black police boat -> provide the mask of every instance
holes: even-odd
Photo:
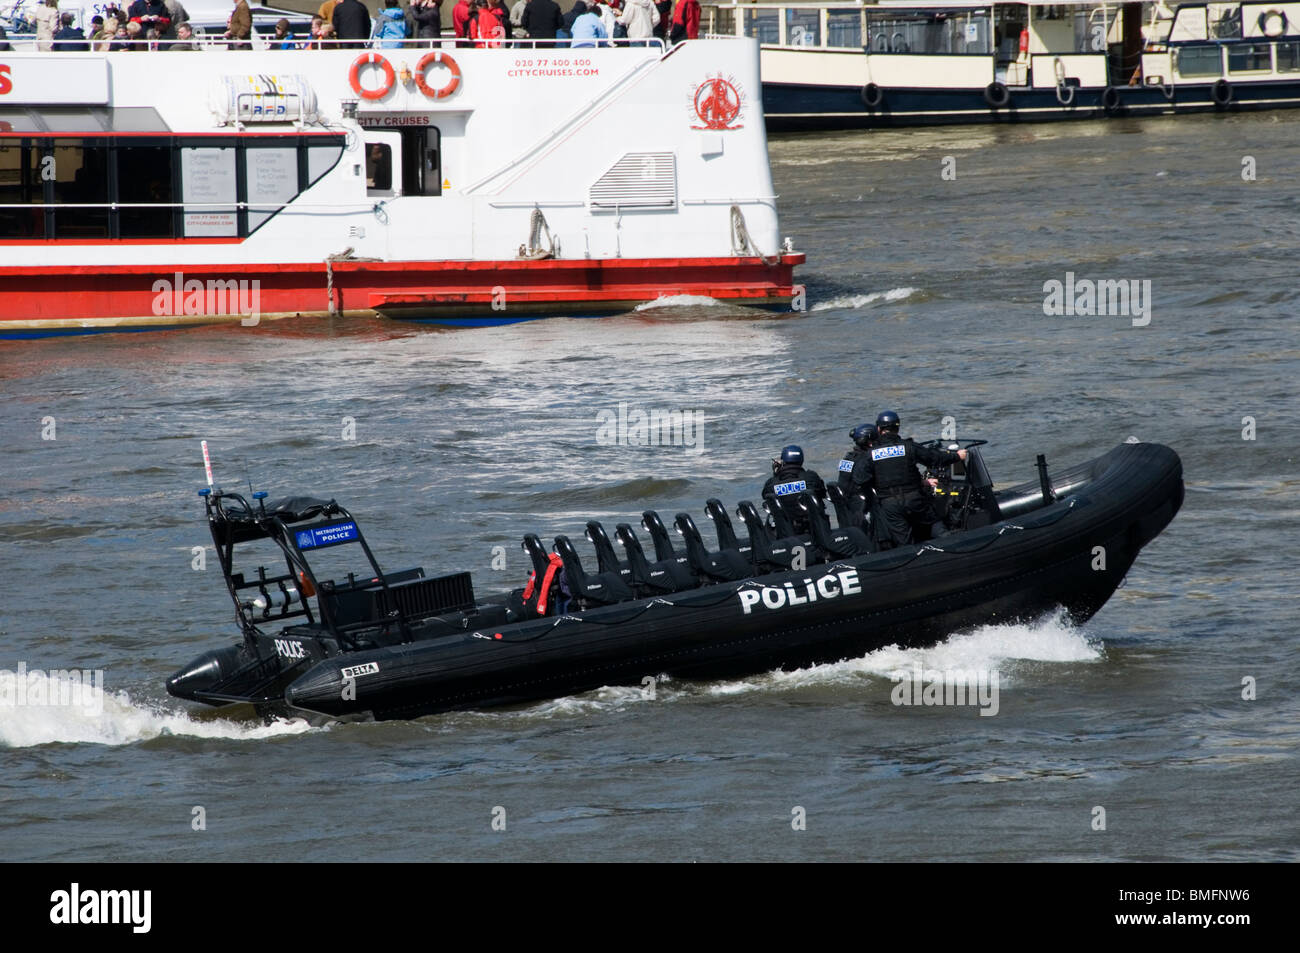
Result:
[[[496,598],[476,599],[468,572],[426,577],[422,569],[382,572],[354,516],[334,500],[295,496],[268,503],[264,495],[203,490],[208,522],[243,636],[238,643],[202,655],[166,681],[171,695],[214,705],[251,702],[264,715],[399,718],[562,696],[663,674],[685,679],[723,678],[852,658],[887,645],[922,646],[981,624],[1028,620],[1063,606],[1077,622],[1096,614],[1119,585],[1141,550],[1172,521],[1184,498],[1181,461],[1174,451],[1158,444],[1126,443],[1086,463],[1050,474],[1040,455],[1037,480],[996,492],[975,441],[966,461],[936,475],[950,533],[929,541],[876,552],[872,535],[847,522],[848,499],[831,487],[838,527],[805,495],[801,502],[810,532],[796,536],[779,506],[766,517],[750,502],[737,507],[746,538],[739,539],[725,507],[715,499],[705,504],[719,543],[710,550],[690,514],[677,514],[678,549],[659,515],[647,509],[640,523],[654,545],[649,554],[629,523],[615,528],[623,557],[599,522],[586,523],[596,568],[581,559],[568,537],[556,536],[552,553],[531,533],[522,542],[535,568],[531,586]],[[319,579],[311,562],[341,546],[360,554],[363,571]],[[236,557],[267,540],[276,547],[275,568],[236,569]]]

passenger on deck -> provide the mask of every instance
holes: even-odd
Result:
[[[653,35],[667,45],[667,38],[672,22],[673,0],[657,0],[655,4],[659,17],[658,25],[654,27]]]
[[[99,31],[93,35],[91,48],[93,52],[106,52],[112,49],[118,26],[118,22],[113,16],[108,16]]]
[[[325,0],[318,9],[317,14],[321,19],[323,23],[332,23],[333,12],[337,7],[341,0]]]
[[[435,39],[440,37],[441,31],[441,0],[411,0],[407,13],[409,29],[408,36],[418,39]]]
[[[183,5],[177,0],[163,0],[170,22],[168,30],[164,33],[164,37],[171,37],[177,35],[180,25],[189,21],[189,16]]]
[[[674,44],[688,39],[693,40],[698,38],[701,15],[701,5],[698,0],[678,0],[676,9],[673,14],[671,31],[669,39]]]
[[[160,34],[166,31],[170,26],[170,17],[162,0],[135,0],[128,9],[128,16],[130,21],[139,23],[145,34],[151,28],[158,30]]]
[[[299,48],[299,44],[291,30],[291,24],[287,19],[282,18],[275,24],[275,33],[272,43],[272,48],[280,50],[291,50]]]
[[[250,40],[252,27],[252,18],[250,9],[246,0],[235,0],[235,5],[225,36],[230,41],[227,45],[232,49],[251,49]]]
[[[826,498],[825,484],[815,471],[804,469],[804,453],[798,445],[787,445],[781,452],[780,458],[772,460],[773,476],[766,481],[762,491],[763,498],[780,507],[797,534],[808,533],[808,519],[798,506],[799,495],[804,492],[812,494],[818,506],[823,506]]]
[[[599,41],[608,39],[609,35],[604,26],[595,4],[593,4],[574,20],[571,30],[572,40],[570,46],[574,48],[587,48],[604,45]]]
[[[371,19],[367,7],[358,0],[342,0],[333,12],[332,22],[337,38],[343,42],[336,45],[348,48],[363,48],[370,35]]]
[[[509,19],[512,29],[513,35],[520,38],[528,37],[528,34],[522,23],[524,13],[528,5],[528,0],[516,0],[510,8]]]
[[[873,441],[870,458],[871,483],[879,498],[881,511],[893,545],[905,545],[914,542],[914,529],[928,527],[932,538],[944,535],[946,531],[916,468],[918,462],[930,467],[946,466],[968,457],[965,449],[954,452],[916,446],[910,438],[899,438],[900,418],[895,412],[886,410],[879,415],[876,422],[878,437]]]
[[[573,26],[577,19],[586,12],[586,5],[584,0],[576,0],[573,6],[563,17],[563,26],[557,33],[557,37],[563,40],[567,40],[571,38],[573,34]],[[561,43],[556,46],[567,46],[567,43]]]
[[[73,25],[74,18],[71,13],[63,13],[60,20],[61,27],[53,36],[53,50],[58,51],[89,51],[89,45],[81,31],[77,30]]]
[[[454,36],[459,40],[467,40],[469,36],[470,0],[457,0],[452,12],[452,21]],[[457,46],[468,46],[468,42],[459,42]]]
[[[385,4],[376,17],[371,38],[379,48],[400,49],[408,35],[405,13],[401,9],[400,0],[385,0]]]
[[[57,5],[58,0],[45,0],[44,5],[37,8],[33,13],[36,29],[37,50],[50,52],[53,48],[53,38],[60,25],[60,16]]]
[[[193,40],[192,28],[188,22],[183,22],[177,27],[176,34],[176,40],[164,46],[165,49],[177,51],[195,51],[195,46]]]
[[[625,27],[627,37],[633,46],[644,46],[646,41],[652,38],[661,21],[659,11],[651,0],[627,0],[623,10],[617,21]]]
[[[490,0],[490,5],[500,24],[504,34],[504,39],[512,39],[514,35],[514,27],[510,18],[510,11],[504,0]]]
[[[471,0],[471,18],[469,22],[469,33],[477,48],[499,48],[505,33],[498,11],[489,5],[488,0]]]
[[[615,29],[617,23],[616,16],[611,6],[603,0],[592,0],[588,4],[590,12],[595,14],[600,20],[605,32],[606,38],[613,38]]]
[[[559,30],[563,29],[563,15],[559,6],[554,0],[527,0],[527,5],[522,16],[522,24],[531,39],[555,40]],[[555,44],[544,44],[542,48],[549,48]]]

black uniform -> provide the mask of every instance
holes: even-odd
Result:
[[[781,464],[766,482],[761,493],[764,499],[775,500],[791,523],[795,533],[806,534],[809,530],[807,517],[800,509],[797,502],[798,495],[808,491],[814,498],[818,506],[823,506],[826,497],[825,486],[821,478],[815,471],[791,464]]]
[[[892,538],[879,507],[878,500],[873,488],[873,471],[870,448],[862,448],[855,445],[839,462],[838,482],[846,496],[851,525],[868,531],[876,543],[888,543]],[[865,521],[865,515],[871,513],[871,521],[869,528]]]
[[[930,467],[948,466],[961,458],[954,452],[916,446],[911,438],[903,439],[893,432],[882,432],[870,450],[871,483],[879,500],[880,513],[895,546],[914,542],[914,527],[930,526],[932,537],[943,536],[946,531],[916,468],[918,462]]]
[[[854,445],[838,463],[838,484],[844,491],[848,504],[849,514],[853,525],[860,527],[863,523],[867,499],[872,495],[871,484],[870,449]]]

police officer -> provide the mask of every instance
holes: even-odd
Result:
[[[903,439],[899,437],[900,418],[894,411],[885,410],[876,419],[877,438],[872,443],[870,454],[871,483],[879,499],[880,511],[893,545],[903,545],[913,543],[915,527],[929,526],[932,537],[943,536],[946,531],[923,484],[916,467],[918,463],[931,467],[947,466],[967,458],[967,451],[963,449],[955,452],[916,446],[911,438]]]
[[[824,482],[815,471],[803,468],[804,456],[802,449],[796,445],[788,445],[781,450],[780,460],[772,460],[773,476],[766,481],[762,493],[763,499],[774,501],[774,505],[780,506],[796,533],[803,534],[809,531],[807,516],[800,509],[797,502],[799,494],[809,491],[819,507],[823,506],[826,495]]]
[[[838,483],[847,498],[850,519],[853,526],[860,527],[864,524],[864,516],[874,495],[871,486],[870,448],[872,443],[878,436],[876,428],[872,424],[862,423],[849,433],[854,445],[838,463]]]

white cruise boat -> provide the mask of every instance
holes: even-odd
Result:
[[[697,296],[787,310],[797,292],[792,270],[805,259],[781,239],[760,104],[757,43],[734,38],[685,43],[666,53],[659,46],[543,49],[509,44],[484,50],[428,40],[387,49],[229,49],[211,42],[194,51],[0,52],[0,337],[23,337],[237,320],[246,326],[293,315],[366,313],[456,324],[500,323],[541,316],[615,313],[662,297]]]
[[[760,40],[764,110],[770,129],[901,126],[928,124],[1010,122],[1294,107],[1300,104],[1300,3],[1055,3],[1032,0],[1005,2],[882,0],[878,3],[729,3],[706,7],[702,29]]]

